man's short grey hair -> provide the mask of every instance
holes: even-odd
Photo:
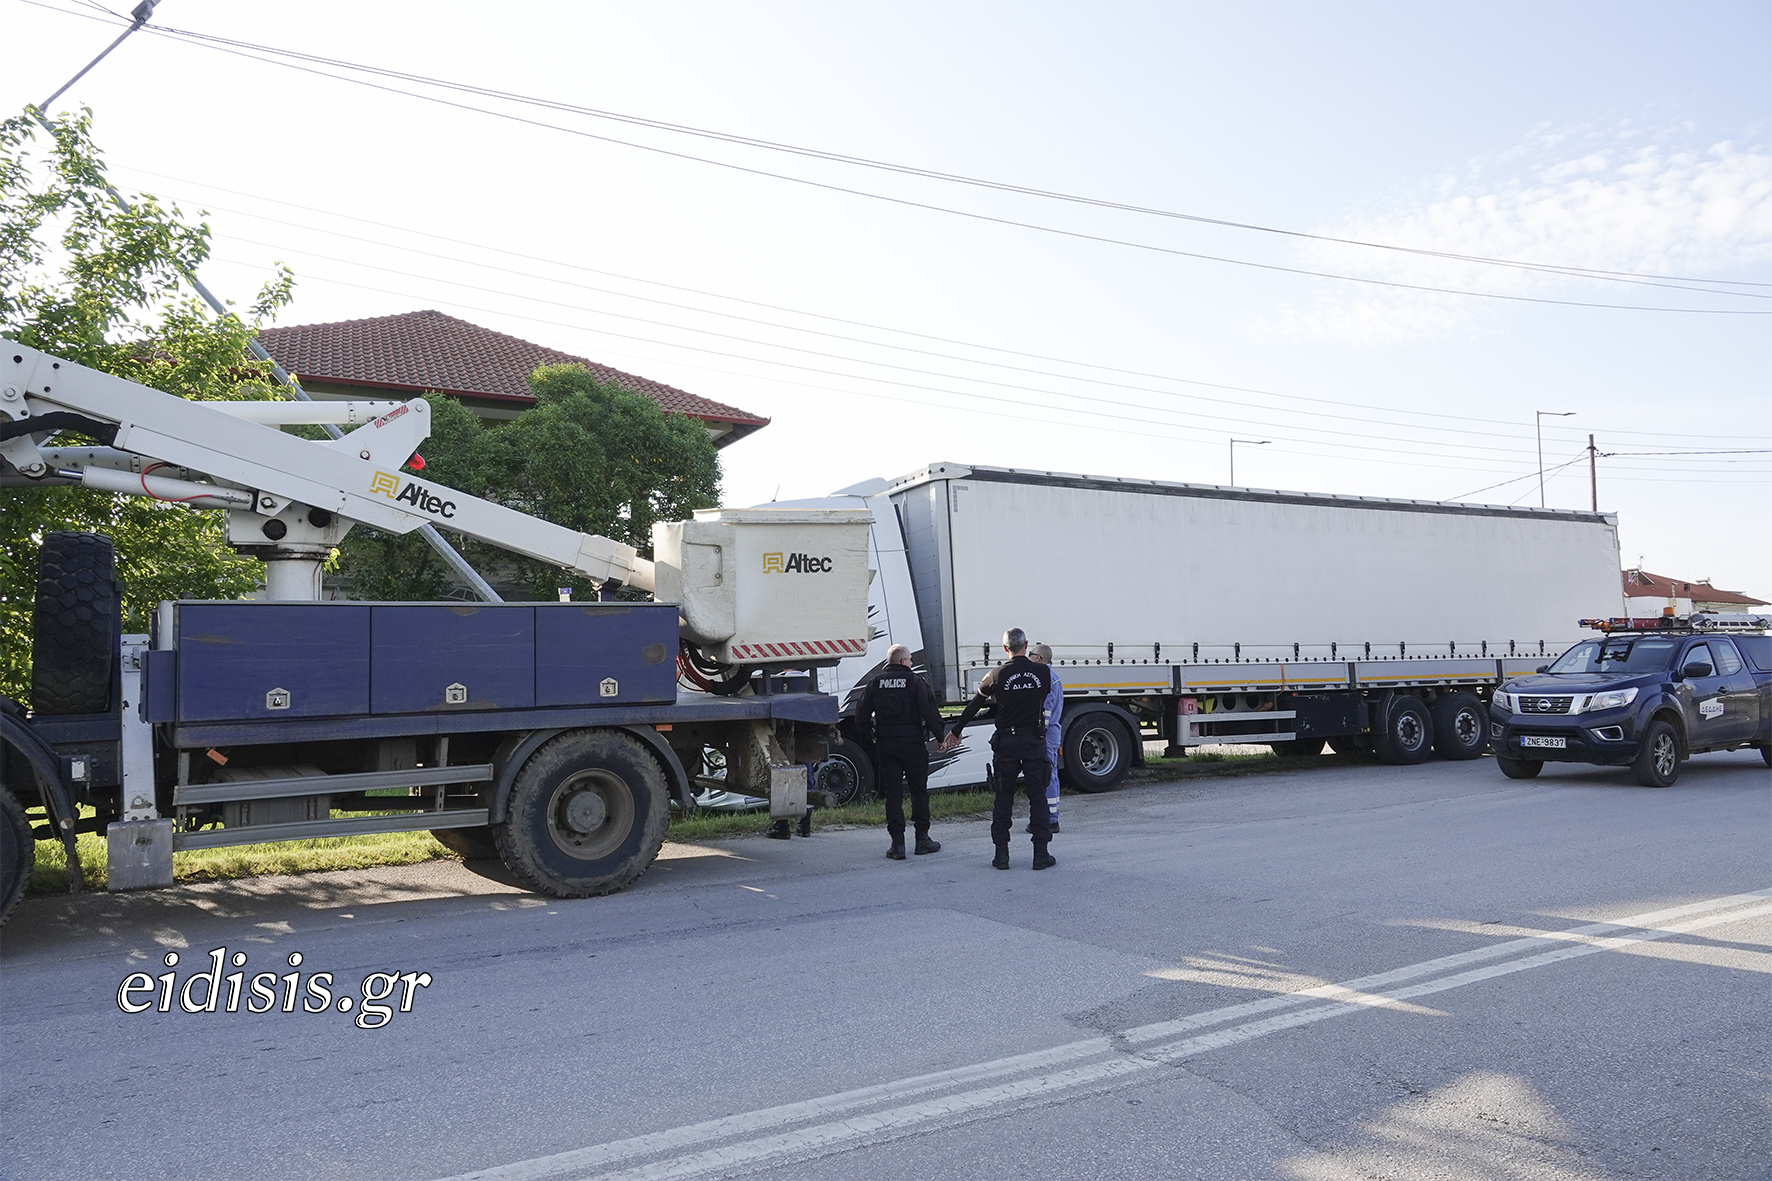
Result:
[[[1048,644],[1036,642],[1030,645],[1029,652],[1030,657],[1038,659],[1042,663],[1049,665],[1052,663],[1052,649]]]
[[[887,664],[909,663],[912,654],[910,649],[904,645],[892,645],[887,652]]]
[[[1013,654],[1020,654],[1026,650],[1028,643],[1027,635],[1023,629],[1013,627],[1004,631],[1003,644],[1006,649]]]

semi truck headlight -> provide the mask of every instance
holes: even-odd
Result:
[[[1589,712],[1623,707],[1631,703],[1638,694],[1638,688],[1632,687],[1589,696],[1584,704],[1584,712]]]

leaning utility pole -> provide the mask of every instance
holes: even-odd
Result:
[[[1591,510],[1597,513],[1597,454],[1595,445],[1594,436],[1589,434],[1587,451],[1590,462],[1590,488]]]

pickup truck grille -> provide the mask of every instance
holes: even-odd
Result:
[[[1537,696],[1521,694],[1519,698],[1519,713],[1524,714],[1566,714],[1570,712],[1573,699],[1571,695],[1551,696]]]

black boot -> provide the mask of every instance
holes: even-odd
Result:
[[[812,832],[812,816],[810,808],[807,813],[801,817],[798,826],[798,835],[802,837],[809,837]]]
[[[1007,845],[998,845],[992,864],[994,868],[1001,870],[1008,870],[1010,866],[1009,851]]]
[[[765,835],[772,839],[787,840],[791,839],[791,821],[786,818],[781,818],[774,821],[771,827]]]
[[[1056,859],[1047,850],[1046,846],[1038,846],[1035,850],[1032,866],[1033,870],[1043,870],[1057,865]]]
[[[932,839],[925,833],[917,834],[914,851],[918,855],[934,854],[942,848],[940,843]]]
[[[891,846],[886,854],[887,858],[895,860],[904,860],[906,856],[903,834],[893,836]]]

